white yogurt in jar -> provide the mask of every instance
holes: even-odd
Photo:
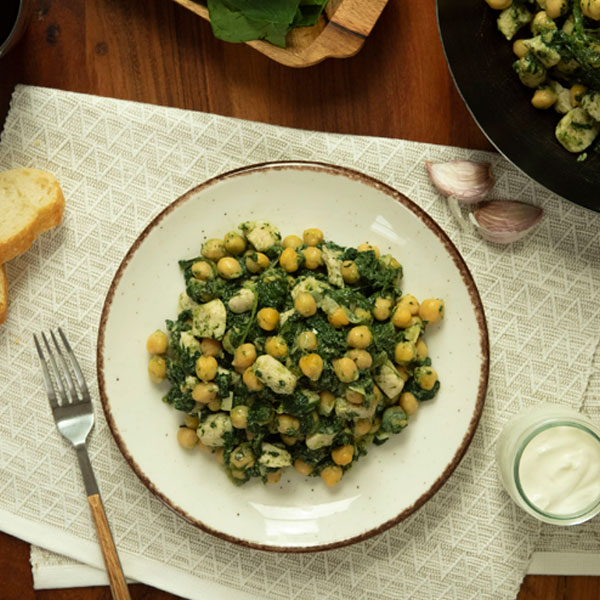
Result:
[[[585,415],[566,407],[544,403],[525,409],[505,424],[496,446],[496,461],[500,479],[505,489],[518,506],[539,520],[556,525],[567,526],[585,522],[600,513],[600,429]]]
[[[559,425],[546,429],[537,435],[524,447],[519,464],[518,474],[522,490],[527,499],[537,508],[546,513],[561,516],[576,515],[587,509],[600,499],[600,444],[596,438],[586,430],[573,425]]]

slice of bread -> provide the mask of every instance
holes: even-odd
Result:
[[[34,169],[22,168],[0,173],[0,246],[0,265],[28,250],[40,234],[56,226],[61,222],[64,211],[64,197],[58,182],[54,176],[46,172]]]
[[[0,325],[6,320],[8,305],[8,282],[4,265],[0,265]]]

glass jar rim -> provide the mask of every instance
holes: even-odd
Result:
[[[513,475],[517,492],[524,502],[536,513],[547,519],[564,522],[576,520],[588,520],[600,512],[600,492],[596,499],[589,505],[582,510],[575,513],[567,514],[558,514],[545,511],[536,506],[528,497],[524,491],[521,482],[519,474],[520,463],[523,453],[530,442],[536,437],[545,431],[554,428],[563,426],[568,427],[573,427],[583,431],[593,437],[600,446],[600,434],[592,429],[589,425],[573,420],[555,419],[553,420],[544,422],[531,431],[527,435],[520,444],[516,453],[513,468]]]

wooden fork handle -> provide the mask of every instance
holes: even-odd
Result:
[[[112,595],[114,600],[130,600],[130,596],[108,522],[99,494],[88,495],[88,500],[95,525],[105,564],[109,579]]]

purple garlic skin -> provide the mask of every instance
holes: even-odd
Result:
[[[445,196],[455,198],[460,202],[466,204],[473,204],[479,202],[485,198],[495,184],[490,163],[460,160],[456,160],[444,163],[434,163],[426,160],[426,167],[430,178],[435,187]]]
[[[519,240],[531,232],[540,221],[543,214],[542,208],[518,201],[502,200],[495,200],[484,203],[471,214],[471,219],[481,236],[488,241],[501,244],[508,244]]]

